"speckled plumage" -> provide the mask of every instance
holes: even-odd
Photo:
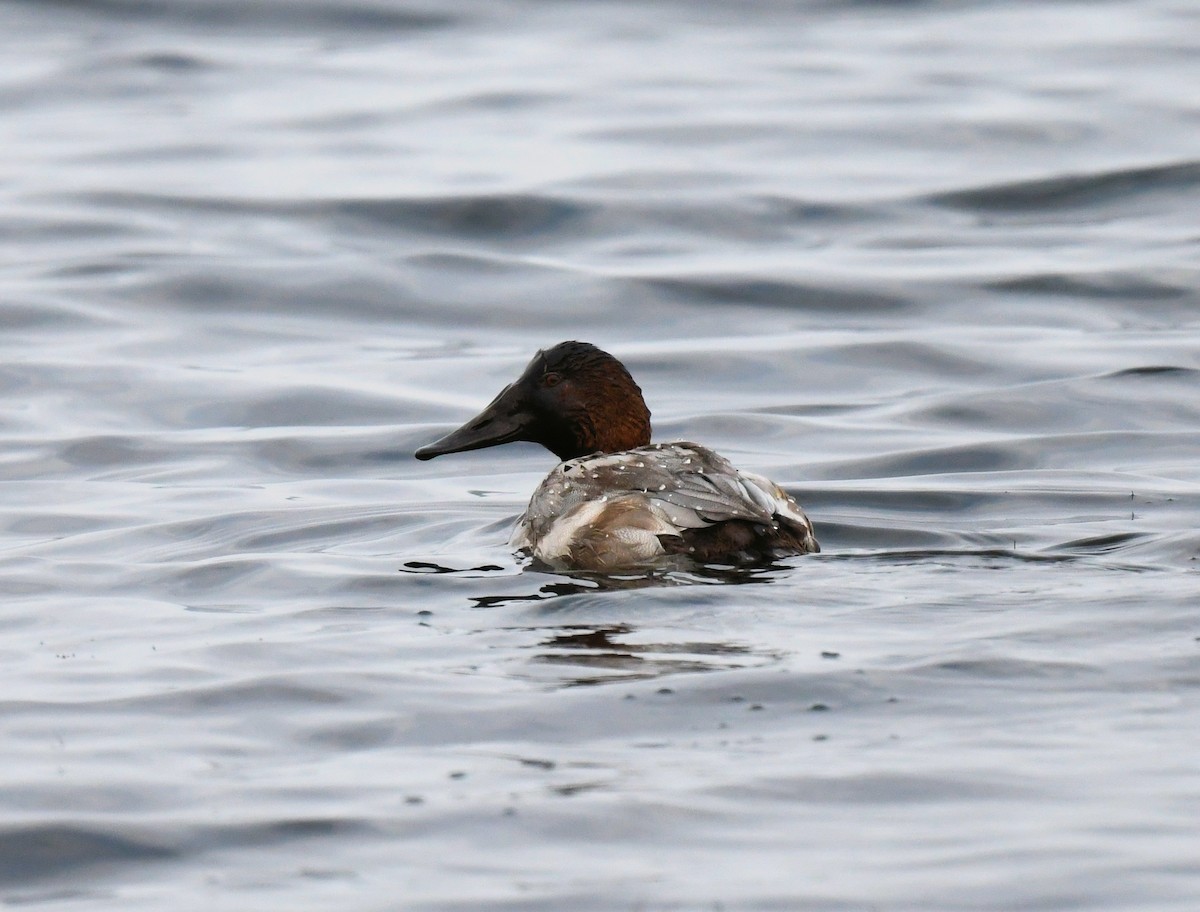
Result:
[[[539,484],[509,543],[549,565],[594,570],[614,569],[645,563],[666,554],[685,554],[701,560],[751,560],[820,551],[808,519],[787,493],[764,477],[740,471],[714,451],[689,441],[645,446],[622,452],[581,457],[561,463]]]

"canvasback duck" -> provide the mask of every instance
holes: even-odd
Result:
[[[683,555],[700,562],[743,563],[820,550],[811,523],[792,497],[770,479],[740,471],[712,450],[691,442],[651,444],[650,414],[639,388],[621,361],[591,344],[569,341],[537,353],[519,378],[505,388],[479,415],[444,437],[415,451],[419,460],[516,441],[539,442],[562,461],[538,486],[511,537],[510,545],[557,569],[610,571],[642,567],[665,555]]]

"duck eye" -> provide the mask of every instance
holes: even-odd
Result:
[[[561,375],[556,372],[549,372],[542,377],[542,385],[547,388],[555,386],[561,381]]]

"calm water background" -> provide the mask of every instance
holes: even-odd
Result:
[[[0,689],[0,902],[45,909],[678,910],[1188,910],[1200,905],[1200,9],[1191,0],[1061,3],[392,3],[381,0],[0,1]],[[787,485],[814,517],[825,553],[734,576],[713,570],[653,579],[583,580],[525,570],[504,546],[511,523],[552,458],[527,444],[418,464],[411,451],[474,413],[543,345],[588,339],[621,355],[647,392],[659,439],[694,438]]]

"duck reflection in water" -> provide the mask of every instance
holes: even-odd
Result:
[[[532,664],[575,670],[557,681],[558,686],[571,687],[652,679],[672,674],[714,671],[767,664],[781,659],[781,654],[734,643],[688,640],[679,642],[630,642],[638,628],[626,622],[581,623],[573,617],[570,623],[552,623],[563,614],[556,602],[567,609],[573,596],[674,585],[771,583],[780,566],[748,568],[700,566],[688,573],[659,571],[623,576],[577,572],[541,584],[531,592],[526,584],[542,574],[513,574],[496,564],[457,569],[428,561],[409,561],[401,571],[416,574],[461,574],[463,578],[476,579],[495,573],[496,584],[519,583],[523,590],[468,597],[477,608],[495,608],[538,602],[536,613],[549,623],[501,628],[537,637],[518,648],[534,652],[527,660]]]
[[[561,683],[572,687],[652,679],[673,674],[725,670],[776,661],[781,656],[773,654],[757,654],[748,646],[728,643],[695,641],[677,642],[629,642],[621,640],[636,634],[636,628],[627,624],[607,625],[569,625],[549,631],[551,635],[536,644],[535,649],[544,650],[533,657],[534,662],[548,665],[587,669],[587,673],[576,672]]]
[[[820,550],[810,522],[791,495],[769,479],[739,470],[710,449],[691,442],[651,444],[650,414],[639,388],[620,360],[588,343],[566,341],[536,355],[519,378],[503,390],[478,416],[439,440],[415,451],[419,460],[517,441],[539,442],[563,461],[539,484],[509,543],[550,568],[610,572],[646,566],[673,555],[700,562],[747,564]]]

